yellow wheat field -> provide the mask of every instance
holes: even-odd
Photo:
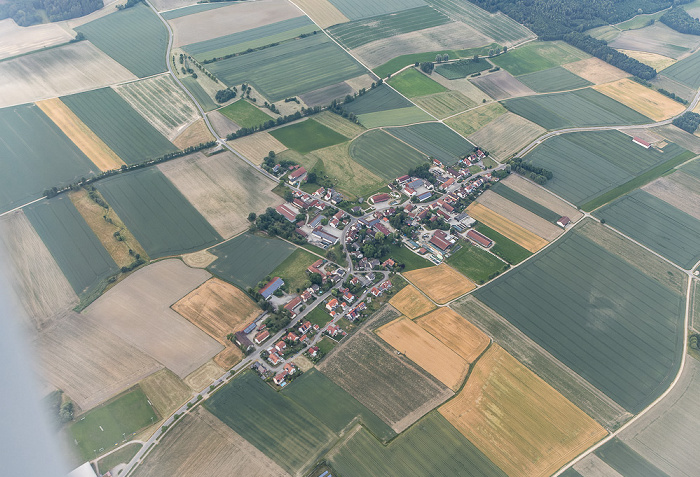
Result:
[[[656,121],[664,120],[681,113],[685,108],[682,104],[629,79],[623,79],[610,83],[592,87],[600,92],[646,116]]]
[[[410,271],[403,274],[406,278],[425,293],[434,301],[439,304],[443,304],[468,292],[476,288],[476,285],[454,269],[443,263],[438,266]]]
[[[489,337],[466,319],[448,307],[443,307],[427,315],[422,317],[416,321],[419,325],[463,358],[469,363],[473,362],[486,348],[490,341]]]
[[[404,315],[412,319],[414,319],[434,309],[435,305],[422,294],[418,289],[411,285],[408,285],[402,289],[399,293],[392,298],[389,303]]]
[[[548,242],[544,239],[528,231],[522,227],[492,211],[481,204],[474,202],[467,209],[469,215],[522,246],[533,253],[546,246]]]

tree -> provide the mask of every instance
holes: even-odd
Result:
[[[284,198],[286,202],[293,202],[294,200],[294,195],[292,190],[288,189],[287,189],[284,194]]]
[[[312,184],[317,182],[317,173],[312,171],[307,174],[306,181],[308,183],[312,183]]]
[[[61,407],[59,413],[59,418],[61,422],[68,422],[73,420],[74,414],[74,407],[72,402],[65,402]]]
[[[252,223],[253,222],[255,222],[257,216],[256,213],[252,212],[248,214],[248,221]]]

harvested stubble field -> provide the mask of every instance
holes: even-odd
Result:
[[[517,243],[517,244],[534,253],[547,245],[547,241],[526,229],[491,210],[480,203],[474,202],[468,207],[467,211],[472,217]]]
[[[417,320],[418,324],[429,333],[435,337],[459,355],[468,363],[473,363],[486,349],[490,341],[488,336],[482,332],[474,325],[449,308],[445,307],[441,307],[433,312]]]
[[[579,211],[543,188],[517,174],[510,174],[502,183],[510,189],[522,195],[561,216],[566,216],[576,223],[584,214]]]
[[[282,468],[229,427],[200,406],[200,407],[185,416],[161,441],[149,455],[137,468],[133,475],[137,477],[158,477],[164,475],[199,476],[224,475],[235,469],[238,474],[252,477],[289,476]]]
[[[515,154],[538,137],[547,132],[544,128],[522,117],[507,111],[506,113],[499,116],[474,133],[469,136],[469,140],[482,147],[498,158],[502,159],[506,159]]]
[[[563,65],[562,67],[584,79],[595,84],[601,84],[619,80],[629,76],[629,74],[595,57],[577,61]]]
[[[476,363],[463,390],[452,400],[440,408],[439,412],[492,461],[510,476],[548,476],[606,435],[606,431],[588,416],[495,343]]]
[[[166,63],[165,59],[168,42],[168,33],[165,26],[158,17],[148,6],[144,4],[121,10],[78,27],[74,30],[84,34],[89,41],[137,76],[141,78],[161,73],[166,71]]]
[[[696,219],[700,220],[700,195],[697,188],[694,189],[685,187],[671,176],[661,178],[643,187],[642,190],[660,199],[674,207],[692,216]],[[683,173],[675,173],[676,174],[680,175]]]
[[[553,68],[560,65],[589,58],[590,56],[582,51],[562,41],[535,41],[527,44],[516,49],[511,49],[506,53],[490,59],[495,64],[506,70],[512,74],[517,76]]]
[[[631,50],[654,53],[673,58],[679,58],[688,52],[697,48],[700,44],[700,39],[693,35],[680,33],[660,22],[655,22],[655,24],[640,29],[624,31],[612,41],[608,42],[610,46],[616,49]]]
[[[178,149],[184,149],[214,140],[213,136],[209,130],[203,118],[197,120],[189,126],[172,140],[172,142]]]
[[[466,278],[454,269],[444,263],[435,267],[431,267],[407,272],[403,274],[408,280],[424,292],[434,301],[439,304],[444,304],[476,288],[475,284]]]
[[[373,130],[365,133],[351,142],[349,148],[349,153],[354,160],[381,178],[390,181],[404,174],[410,169],[426,162],[427,157],[411,147],[401,142],[382,130]]]
[[[162,367],[157,361],[93,321],[75,313],[71,312],[40,333],[34,344],[36,349],[39,372],[46,380],[65,392],[81,409],[88,410],[121,391],[130,387]]]
[[[459,250],[453,252],[445,262],[476,283],[481,284],[488,281],[508,269],[508,264],[494,255],[484,250],[479,246],[473,245],[468,241],[460,243],[461,247]]]
[[[271,191],[276,184],[230,152],[226,151],[209,157],[199,153],[191,155],[161,164],[157,167],[167,178],[222,237],[227,238],[242,232],[248,228],[249,224],[247,217],[250,212],[261,213],[269,207],[279,204],[282,200]]]
[[[649,477],[667,477],[666,473],[662,471],[640,454],[616,437],[597,449],[594,454],[598,457],[615,473],[622,475],[620,472],[630,475],[637,475]]]
[[[478,104],[463,94],[457,91],[446,91],[446,92],[434,94],[413,99],[415,104],[439,119],[443,119],[474,107]]]
[[[511,74],[505,70],[495,72],[469,80],[476,86],[493,99],[497,101],[520,96],[525,96],[535,94],[534,91],[522,83]]]
[[[544,206],[515,190],[505,185],[503,180],[491,187],[489,191],[494,193],[523,208],[524,208],[551,223],[556,223],[561,216],[566,214],[557,213]],[[528,182],[526,180],[519,176],[520,180],[524,182]],[[572,210],[580,216],[579,212],[572,208]],[[542,188],[542,193],[546,193]],[[536,187],[533,183],[532,185]]]
[[[641,51],[620,49],[619,51],[659,71],[660,71],[676,63],[679,60],[659,54]]]
[[[262,159],[268,155],[271,150],[277,154],[279,154],[288,148],[267,132],[258,132],[252,135],[241,137],[230,143],[231,147],[255,163],[262,163]]]
[[[308,119],[277,129],[273,130],[269,133],[287,147],[300,153],[305,154],[315,150],[339,144],[349,139],[330,128],[319,123],[312,119]]]
[[[49,324],[55,314],[72,308],[77,304],[79,299],[53,257],[22,211],[18,211],[0,218],[0,255],[7,268],[8,277],[12,277],[11,283],[15,294],[26,314],[28,320],[25,324],[28,330],[41,330]]]
[[[422,294],[418,289],[411,285],[405,287],[389,301],[391,305],[404,315],[411,319],[414,319],[427,313],[435,309],[435,305]]]
[[[460,159],[468,155],[473,150],[474,145],[453,131],[448,127],[441,123],[432,122],[434,123],[424,123],[398,128],[387,129],[386,131],[403,142],[421,151],[427,156],[439,159],[444,164],[450,165],[455,163]]]
[[[497,286],[487,285],[475,292],[476,297],[512,323],[563,363],[606,394],[627,410],[634,413],[644,408],[666,389],[675,376],[683,350],[683,332],[684,296],[677,290],[668,288],[586,237],[575,229],[534,259],[498,280]],[[561,309],[562,299],[567,303],[568,311],[562,316]]]
[[[450,118],[444,122],[451,127],[464,136],[468,136],[485,126],[508,111],[499,103],[491,103],[471,110]]]
[[[203,364],[222,349],[221,345],[212,339],[199,329],[172,310],[170,306],[210,277],[206,271],[198,269],[191,269],[178,260],[165,260],[150,265],[137,271],[113,287],[89,306],[85,313],[90,320],[101,325],[137,348],[155,358],[180,377],[183,378]]]
[[[690,56],[668,67],[662,71],[663,75],[671,79],[681,83],[693,89],[697,89],[700,85],[700,52],[696,52]]]
[[[294,0],[293,3],[302,9],[312,20],[322,28],[327,28],[331,26],[349,21],[349,19],[344,15],[332,4],[327,0]]]
[[[174,139],[200,116],[194,104],[182,89],[178,86],[170,75],[164,75],[129,83],[114,88],[131,106],[135,110],[163,135],[170,140]]]
[[[512,265],[519,263],[532,255],[532,253],[512,240],[481,223],[479,223],[474,227],[477,231],[485,235],[495,242],[494,243],[489,250]]]
[[[239,126],[243,128],[251,128],[256,127],[274,118],[249,102],[243,99],[240,99],[217,111],[233,121]]]
[[[207,116],[214,130],[219,136],[226,137],[230,134],[234,133],[240,129],[242,129],[230,119],[222,114],[219,110],[208,112]],[[242,138],[251,137],[253,136],[245,136]],[[258,134],[269,134],[262,132]]]
[[[660,121],[680,114],[686,108],[682,104],[642,85],[629,79],[623,79],[615,82],[602,85],[595,86],[594,89],[608,96],[656,121]]]
[[[331,129],[348,138],[353,138],[365,131],[365,128],[338,115],[328,111],[324,111],[314,116],[315,121]]]
[[[134,75],[118,63],[110,58],[89,42],[83,41],[45,51],[38,52],[1,62],[0,67],[0,107],[27,103],[106,86],[113,83],[137,79]]]
[[[478,203],[489,209],[493,212],[518,225],[528,231],[548,241],[556,239],[564,230],[554,223],[558,217],[551,221],[543,218],[500,195],[492,191],[487,191],[478,197]]]
[[[169,370],[164,368],[157,372],[152,374],[140,382],[139,385],[155,408],[161,418],[167,417],[191,397],[192,392],[188,386],[179,378]]]
[[[59,24],[53,23],[34,25],[30,27],[21,27],[16,24],[14,20],[7,18],[0,22],[0,39],[2,39],[2,47],[0,47],[0,59],[3,59],[28,53],[37,50],[66,43],[74,38],[66,29],[61,28]]]
[[[543,93],[572,90],[592,85],[592,83],[576,75],[570,71],[560,66],[519,76],[518,80],[538,93]]]
[[[321,363],[317,368],[390,426],[397,433],[404,431],[422,416],[454,394],[436,379],[407,359],[399,355],[369,330],[376,323],[387,322],[397,317],[398,313],[389,307],[379,312],[359,330],[339,344]]]
[[[141,244],[152,259],[192,252],[218,243],[222,238],[216,231],[175,186],[156,167],[111,177],[99,183],[98,189],[122,219],[127,227]]]
[[[198,392],[209,386],[215,380],[221,377],[226,371],[213,360],[210,360],[200,367],[185,377],[184,380],[185,384],[190,387],[193,391]],[[225,348],[219,355],[226,352]]]
[[[416,68],[409,68],[387,80],[387,83],[393,87],[400,93],[409,98],[423,96],[447,91],[447,88],[434,81]]]

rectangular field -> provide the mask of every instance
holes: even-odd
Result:
[[[259,126],[268,121],[274,119],[270,115],[243,99],[241,99],[220,109],[218,112],[229,118],[242,128],[251,128]]]
[[[593,87],[598,91],[656,121],[661,121],[677,115],[684,111],[685,107],[680,103],[640,84],[629,79],[622,79],[615,82]]]
[[[541,41],[535,41],[527,44],[516,49],[511,49],[506,53],[491,59],[492,62],[516,76],[532,73],[556,67],[560,65],[589,58],[590,56],[582,51],[562,41],[545,42]]]
[[[661,178],[644,186],[643,190],[676,208],[700,220],[700,195],[698,192],[699,183],[685,179],[687,176],[680,171],[669,176]]]
[[[421,151],[427,156],[436,158],[445,164],[450,165],[455,163],[462,158],[467,156],[474,148],[473,144],[466,140],[443,124],[439,123],[422,123],[404,127],[387,129],[386,131],[400,140]]]
[[[439,304],[444,304],[476,288],[475,284],[466,278],[454,269],[443,263],[436,267],[430,267],[407,272],[403,275],[433,300]]]
[[[478,203],[486,207],[490,210],[530,232],[549,241],[556,239],[564,230],[555,224],[558,217],[553,220],[547,220],[505,198],[505,197],[491,191],[487,191],[478,197]]]
[[[513,189],[501,182],[493,186],[492,186],[490,190],[511,202],[531,212],[549,222],[556,223],[563,214],[555,212]],[[526,180],[518,177],[522,182],[526,182]]]
[[[468,109],[475,107],[477,103],[465,95],[458,91],[447,91],[417,98],[413,100],[415,104],[437,118],[440,119],[455,115]]]
[[[214,244],[223,239],[216,231],[165,176],[156,168],[149,168],[108,178],[98,184],[98,189],[117,212],[127,226],[152,259],[196,251]]]
[[[519,263],[532,255],[532,252],[526,249],[512,240],[487,226],[482,223],[478,223],[475,227],[475,230],[485,235],[495,242],[490,249],[494,253],[512,265],[518,264]]]
[[[56,23],[51,23],[32,25],[32,28],[20,27],[11,17],[0,21],[0,35],[3,45],[0,49],[0,59],[4,59],[20,55],[26,54],[33,51],[66,43],[74,38],[71,34]]]
[[[262,163],[262,159],[268,155],[271,150],[278,154],[286,150],[285,146],[267,132],[262,132],[258,132],[252,135],[241,137],[230,143],[231,147],[253,162],[258,164]]]
[[[570,90],[582,88],[591,85],[592,83],[578,76],[561,66],[556,67],[519,76],[518,80],[538,93],[545,93]]]
[[[355,20],[397,12],[426,5],[423,0],[385,0],[381,2],[375,2],[371,0],[330,0],[330,2],[348,18],[351,20]]]
[[[475,219],[498,232],[533,253],[547,245],[548,241],[540,237],[493,211],[481,204],[474,202],[467,209],[468,213]]]
[[[680,33],[672,29],[661,22],[656,21],[654,24],[635,30],[627,30],[613,39],[609,44],[612,48],[626,50],[634,50],[658,54],[673,58],[679,58],[698,47],[700,40],[697,36],[693,35]]]
[[[401,313],[411,319],[414,319],[425,314],[435,309],[435,305],[428,300],[418,289],[411,285],[405,287],[388,302]]]
[[[618,438],[615,438],[595,451],[595,455],[617,472],[626,475],[638,475],[648,477],[667,477],[669,475],[662,471]]]
[[[628,77],[629,74],[595,57],[577,61],[563,65],[563,68],[586,80],[595,84],[601,84],[619,80]]]
[[[292,293],[298,293],[302,291],[304,283],[308,281],[307,269],[316,261],[318,260],[318,256],[314,255],[303,249],[297,248],[294,252],[275,268],[270,274],[274,277],[279,277],[283,279],[285,283],[285,289]]]
[[[507,111],[506,113],[499,116],[474,133],[469,136],[469,140],[488,151],[499,159],[504,160],[519,152],[524,147],[546,132],[544,128],[522,117]]]
[[[528,180],[517,174],[511,174],[501,182],[502,186],[494,187],[493,190],[501,195],[505,187],[518,194],[559,216],[567,216],[574,222],[579,220],[583,215],[581,212],[553,194],[549,192],[544,188]],[[526,202],[512,199],[510,199],[524,207]],[[548,215],[548,217],[553,217],[553,215]],[[535,211],[534,207],[531,211]]]
[[[448,91],[445,87],[436,82],[415,68],[409,68],[394,76],[386,82],[395,88],[400,93],[409,98],[422,96]]]
[[[473,363],[486,349],[490,341],[488,336],[479,330],[478,328],[448,307],[441,307],[435,311],[418,319],[417,323],[424,329],[463,358],[468,363]]]
[[[192,395],[192,390],[178,377],[166,368],[164,368],[142,380],[139,385],[151,402],[153,406],[161,417],[168,416],[182,406]]]
[[[472,60],[462,60],[452,63],[439,65],[435,68],[435,72],[449,80],[464,78],[473,74],[492,68],[492,65],[486,60],[478,60],[476,61]]]
[[[460,249],[456,252],[452,253],[446,262],[458,271],[466,276],[478,284],[482,284],[487,281],[493,278],[507,269],[509,266],[497,257],[478,247],[468,242],[463,242]]]
[[[294,0],[294,4],[301,8],[312,20],[322,28],[327,28],[337,24],[343,23],[350,20],[344,15],[331,3],[327,0]]]
[[[349,152],[352,158],[360,164],[383,179],[390,181],[405,174],[408,170],[427,162],[427,156],[394,138],[383,130],[374,130],[363,134],[351,142]]]
[[[688,57],[662,70],[662,74],[693,89],[700,87],[700,52],[696,52]]]
[[[359,116],[365,114],[412,107],[412,103],[387,85],[380,85],[380,86],[370,90],[354,99],[351,103],[343,105],[343,109]]]
[[[470,82],[489,96],[497,101],[520,96],[528,96],[536,93],[504,69],[499,71],[475,78],[470,80]]]
[[[359,115],[357,117],[361,124],[366,128],[370,129],[385,126],[401,126],[435,119],[427,113],[415,106],[405,108],[395,109]]]
[[[445,120],[446,124],[464,136],[468,136],[477,131],[501,115],[508,111],[499,103],[489,103]]]
[[[319,123],[312,119],[308,119],[288,126],[273,130],[269,133],[288,148],[303,154],[319,149],[339,144],[348,140],[346,137],[330,128]]]

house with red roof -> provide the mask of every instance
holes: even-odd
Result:
[[[262,343],[270,337],[270,335],[269,331],[265,330],[263,330],[255,335],[254,340],[255,343],[259,345]]]

